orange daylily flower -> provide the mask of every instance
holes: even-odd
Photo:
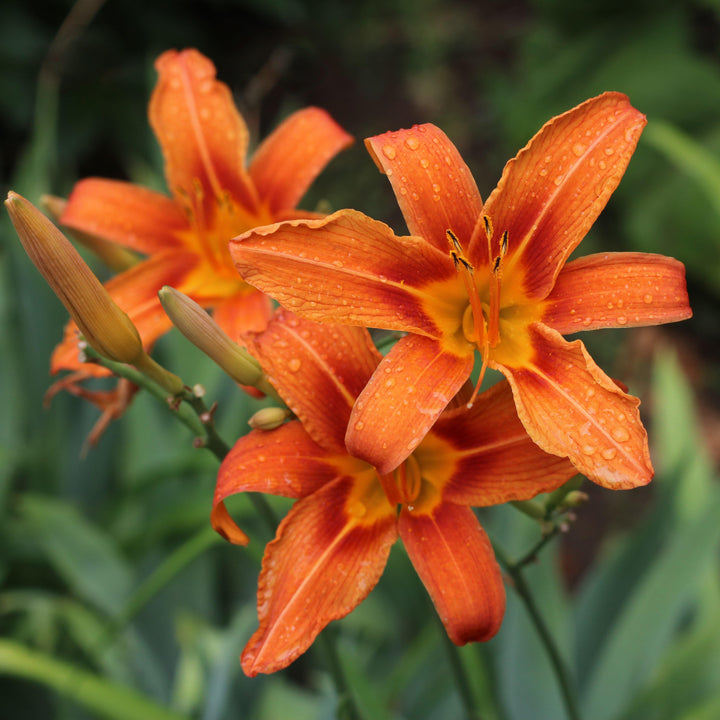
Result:
[[[263,141],[246,167],[249,139],[247,126],[234,104],[229,87],[217,80],[214,64],[195,49],[164,52],[155,63],[159,76],[149,104],[149,120],[163,150],[167,182],[172,197],[126,182],[94,178],[78,181],[59,221],[69,229],[129,248],[148,257],[110,280],[106,286],[117,303],[130,315],[147,348],[172,326],[156,296],[163,285],[173,286],[206,308],[213,307],[215,320],[236,338],[239,332],[264,329],[272,311],[269,298],[237,277],[227,247],[228,239],[253,227],[290,218],[320,216],[294,208],[325,165],[353,140],[324,110],[312,107],[294,113]],[[81,368],[89,374],[102,374],[102,370],[78,363],[74,326],[68,325],[64,340],[55,350],[51,365],[52,371]]]
[[[626,253],[598,254],[567,262],[621,180],[646,120],[621,93],[604,93],[549,121],[505,168],[499,184],[484,204],[471,174],[451,141],[430,124],[368,138],[367,148],[392,185],[412,236],[398,238],[389,227],[353,210],[344,210],[318,221],[284,223],[247,233],[230,244],[236,266],[246,280],[279,300],[281,304],[313,320],[407,331],[382,362],[354,407],[346,439],[349,450],[387,473],[404,460],[469,376],[478,349],[485,367],[502,371],[510,383],[520,419],[533,440],[545,451],[569,458],[583,475],[608,488],[626,488],[648,483],[653,473],[636,399],[623,392],[592,360],[581,341],[567,342],[561,335],[589,329],[659,324],[691,317],[682,263],[656,254]]]
[[[473,408],[448,409],[406,461],[392,473],[380,475],[371,465],[348,454],[343,440],[354,402],[382,358],[364,328],[315,324],[280,309],[266,330],[250,343],[272,383],[298,418],[270,431],[254,430],[238,440],[219,470],[212,515],[214,529],[231,541],[245,545],[247,538],[231,519],[223,501],[232,494],[253,490],[298,499],[266,548],[259,580],[258,601],[259,626],[242,653],[242,668],[249,676],[283,669],[308,648],[318,633],[331,621],[349,614],[370,592],[382,574],[392,544],[400,537],[438,612],[451,640],[457,644],[490,639],[501,626],[505,602],[502,578],[489,541],[471,508],[527,498],[558,487],[576,473],[569,461],[543,452],[531,441],[517,417],[508,383],[503,382],[479,396]]]

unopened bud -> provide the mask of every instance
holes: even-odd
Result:
[[[247,350],[233,341],[201,306],[185,295],[172,287],[165,286],[158,293],[162,306],[173,323],[185,337],[207,355],[239,384],[258,387],[265,378],[260,364]]]
[[[140,258],[133,252],[115,243],[98,236],[66,227],[66,231],[73,238],[93,252],[103,264],[115,272],[121,272],[137,264]],[[43,195],[40,200],[41,207],[45,210],[56,223],[62,224],[61,219],[67,205],[67,200],[51,195]]]
[[[586,503],[589,499],[588,494],[582,491],[574,490],[567,494],[558,507],[558,509],[562,511],[578,507]]]
[[[250,417],[248,424],[254,429],[267,430],[271,430],[276,428],[283,424],[293,413],[286,408],[274,407],[267,407],[259,410]]]
[[[68,311],[89,344],[102,356],[120,362],[133,364],[144,352],[139,334],[129,317],[116,304],[70,242],[52,222],[29,202],[14,192],[10,192],[5,203],[14,226],[26,252]]]

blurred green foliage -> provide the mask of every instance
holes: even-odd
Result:
[[[718,450],[709,455],[703,440],[717,435],[720,400],[718,303],[720,292],[720,5],[717,1],[576,0],[358,0],[87,1],[47,0],[41,5],[5,0],[0,25],[0,182],[37,202],[41,193],[66,194],[80,176],[122,177],[163,189],[161,158],[145,117],[156,55],[170,47],[196,46],[215,61],[220,77],[231,86],[257,140],[291,110],[311,103],[323,106],[358,138],[418,122],[436,122],[457,143],[486,197],[509,159],[548,118],[603,90],[623,90],[650,120],[628,173],[580,251],[637,250],[675,255],[686,264],[694,319],[658,330],[595,333],[586,339],[606,370],[627,382],[644,400],[658,475],[650,488],[615,495],[595,488],[566,538],[545,548],[526,576],[579,691],[582,717],[593,720],[699,720],[719,717],[720,629]],[[78,400],[60,395],[43,411],[49,353],[61,336],[65,313],[20,250],[6,217],[0,219],[0,518],[0,717],[83,718],[323,719],[342,712],[321,649],[316,647],[283,673],[249,680],[241,675],[237,657],[254,626],[255,584],[266,531],[242,497],[232,507],[254,539],[247,551],[225,545],[207,529],[217,461],[193,447],[188,431],[143,394],[83,459],[79,454],[97,411]],[[359,705],[367,718],[455,718],[464,712],[426,592],[398,547],[378,588],[356,611],[332,628]],[[507,618],[495,640],[459,652],[484,719],[512,720],[564,718],[558,686],[524,609],[509,587]],[[395,200],[359,142],[327,168],[303,205],[353,206],[402,228]],[[211,401],[219,397],[218,429],[228,442],[245,432],[247,416],[257,407],[182,339],[172,333],[159,344],[156,357],[189,383],[202,382]],[[518,558],[540,537],[538,525],[508,506],[482,513],[492,538]]]

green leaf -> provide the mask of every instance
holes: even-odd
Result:
[[[27,529],[42,547],[49,561],[77,595],[110,615],[117,614],[122,608],[131,590],[133,575],[128,565],[109,536],[87,520],[77,511],[63,502],[39,496],[24,496],[21,506],[22,516],[27,525]]]
[[[666,547],[650,567],[610,631],[583,699],[586,716],[591,720],[607,720],[616,716],[631,700],[633,696],[648,678],[657,662],[658,658],[692,599],[702,574],[714,559],[720,537],[720,490],[717,490],[699,518],[676,528]]]
[[[95,717],[107,720],[127,720],[127,718],[141,718],[145,720],[186,720],[186,718],[168,710],[129,688],[107,680],[66,662],[49,657],[42,653],[28,649],[18,643],[0,639],[0,673],[12,675],[43,684],[70,699],[93,713]]]

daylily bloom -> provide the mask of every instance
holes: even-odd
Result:
[[[215,321],[236,339],[239,332],[263,329],[271,315],[270,299],[237,277],[227,247],[228,239],[255,226],[295,217],[319,217],[314,213],[294,209],[322,168],[353,140],[325,111],[312,107],[293,113],[260,145],[246,168],[249,137],[246,124],[235,106],[228,86],[216,80],[214,63],[194,49],[164,52],[155,63],[160,77],[150,100],[149,119],[163,152],[167,182],[171,196],[126,182],[95,178],[78,181],[59,221],[68,228],[143,253],[147,258],[108,281],[107,289],[136,325],[146,348],[172,326],[156,296],[162,285],[175,287],[204,307],[213,307]],[[51,371],[81,368],[90,374],[99,374],[93,367],[78,364],[74,328],[71,324],[52,358]]]
[[[232,520],[223,502],[230,495],[248,490],[298,499],[278,528],[276,538],[267,546],[259,579],[258,602],[259,626],[244,650],[241,663],[246,674],[269,673],[287,666],[310,646],[317,634],[331,621],[349,614],[370,592],[383,572],[391,546],[400,537],[454,644],[490,639],[500,627],[505,603],[503,582],[491,545],[471,508],[527,498],[558,487],[576,473],[569,461],[543,452],[531,441],[517,417],[508,384],[503,382],[479,396],[473,408],[448,409],[406,461],[392,473],[379,475],[371,465],[348,454],[343,440],[354,402],[381,359],[365,328],[318,325],[281,309],[265,331],[250,344],[275,388],[299,418],[270,431],[254,430],[238,440],[219,470],[212,515],[213,527],[227,539],[243,545],[248,539]]]
[[[389,177],[411,235],[398,238],[389,227],[354,210],[344,210],[318,221],[284,223],[246,233],[231,244],[233,258],[242,277],[294,311],[313,320],[407,331],[382,362],[354,407],[346,439],[349,450],[387,473],[403,461],[470,375],[476,350],[482,355],[482,374],[487,366],[503,372],[510,383],[520,419],[533,440],[545,451],[569,458],[583,475],[608,488],[625,488],[648,483],[653,473],[636,399],[628,395],[595,364],[581,341],[567,342],[561,335],[589,329],[657,324],[690,318],[683,264],[669,257],[639,253],[604,253],[566,261],[594,222],[622,177],[646,121],[621,93],[604,93],[549,121],[518,155],[506,165],[499,184],[483,205],[472,174],[449,139],[436,126],[422,125],[369,138],[365,144],[381,171]]]

